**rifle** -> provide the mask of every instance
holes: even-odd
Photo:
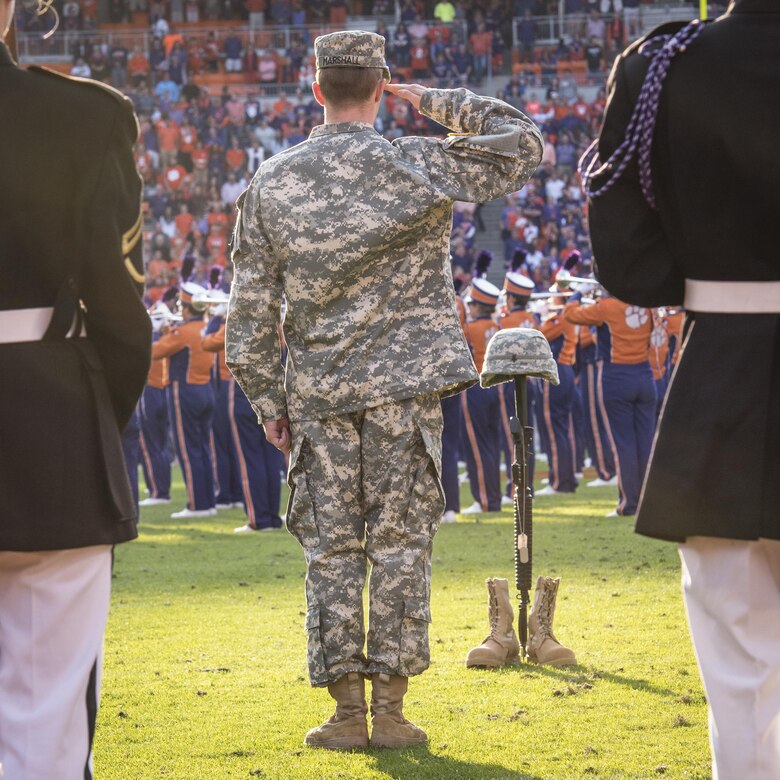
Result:
[[[532,586],[532,552],[533,532],[532,519],[533,493],[529,478],[529,464],[533,443],[533,428],[528,425],[527,412],[527,376],[514,376],[515,416],[510,419],[510,429],[513,441],[513,450],[514,458],[511,471],[514,490],[514,521],[515,547],[514,551],[516,586],[520,593],[518,615],[518,633],[523,655],[527,655],[528,625],[527,609],[530,602],[530,590]]]

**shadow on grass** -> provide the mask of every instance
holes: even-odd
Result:
[[[625,686],[634,690],[670,697],[679,697],[679,692],[670,689],[657,686],[643,679],[631,677],[590,667],[579,665],[572,667],[558,668],[527,663],[514,666],[504,666],[493,670],[493,674],[520,675],[526,677],[542,677],[557,681],[563,684],[594,683],[604,681]]]
[[[542,780],[539,776],[499,765],[464,761],[432,753],[426,745],[400,750],[367,750],[367,754],[375,759],[375,768],[395,780],[410,780],[420,778],[468,778],[468,780]]]

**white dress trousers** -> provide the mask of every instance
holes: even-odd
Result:
[[[0,777],[6,780],[88,780],[92,777],[91,749],[99,694],[103,638],[110,601],[112,545],[100,545],[86,548],[38,552],[0,552]]]
[[[690,537],[680,547],[683,593],[693,642],[709,705],[710,738],[713,758],[713,780],[778,780],[780,776],[780,540],[744,541],[706,537]]]

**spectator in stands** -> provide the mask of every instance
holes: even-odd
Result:
[[[78,30],[80,27],[80,16],[81,12],[79,4],[76,0],[67,0],[64,5],[62,13],[64,30],[69,31]]]
[[[592,77],[596,76],[602,72],[604,61],[604,50],[599,38],[595,36],[591,36],[590,43],[585,50],[585,58],[589,75]]]
[[[606,26],[604,21],[597,10],[592,10],[587,21],[585,33],[588,40],[595,38],[600,42],[604,41],[606,34]]]
[[[111,69],[110,74],[111,84],[118,89],[123,90],[127,87],[128,79],[128,73],[127,69],[129,52],[119,41],[111,48],[110,55],[110,61]]]
[[[197,0],[186,0],[184,7],[184,18],[186,22],[190,24],[197,23],[200,21],[200,8]]]
[[[396,27],[393,33],[390,46],[391,56],[396,66],[400,68],[407,68],[410,64],[411,38],[403,21],[400,21]]]
[[[465,42],[459,42],[455,50],[451,55],[451,59],[456,79],[458,82],[458,86],[465,86],[470,83],[473,70],[473,59]]]
[[[242,69],[243,45],[241,40],[236,31],[232,28],[223,42],[224,63],[226,72],[240,72]]]
[[[428,26],[422,18],[422,14],[418,11],[415,15],[414,20],[408,26],[409,35],[410,35],[412,39],[427,39],[429,30]]]
[[[292,12],[292,7],[289,0],[271,0],[270,7],[270,18],[272,24],[281,25],[289,25],[291,20]]]
[[[187,83],[187,55],[181,42],[176,41],[171,50],[168,59],[168,79],[180,87]]]
[[[348,9],[347,0],[327,0],[329,19],[330,24],[342,28],[346,26],[347,15]]]
[[[520,56],[520,62],[524,62],[533,63],[535,58],[536,30],[536,26],[531,14],[531,10],[527,9],[517,25],[517,31],[518,49]]]
[[[429,47],[425,38],[414,38],[412,44],[410,51],[410,65],[412,69],[412,78],[419,80],[428,78],[430,74]]]
[[[640,32],[640,6],[641,0],[623,0],[623,10],[627,39],[633,39],[639,36]]]
[[[278,65],[275,53],[270,50],[261,50],[258,54],[258,74],[259,80],[263,83],[273,83],[277,81]]]
[[[152,79],[152,86],[164,75],[167,75],[168,64],[166,55],[163,47],[161,38],[155,37],[152,41],[149,51],[148,58]]]
[[[135,44],[131,55],[128,60],[127,71],[129,76],[130,84],[137,87],[141,82],[147,82],[150,75],[150,63],[140,46],[141,45]]]
[[[79,57],[71,68],[69,73],[72,75],[81,78],[91,78],[91,70],[88,64],[80,57]]]
[[[455,8],[451,0],[439,0],[434,7],[433,17],[444,24],[451,24],[455,18]]]
[[[480,85],[487,74],[489,70],[490,60],[493,50],[493,33],[487,29],[484,22],[478,23],[476,31],[469,36],[469,40],[473,57],[474,79],[476,85]]]

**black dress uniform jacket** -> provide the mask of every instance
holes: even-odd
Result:
[[[22,70],[14,64],[6,47],[0,43],[0,311],[56,306],[51,326],[43,340],[0,344],[0,550],[28,551],[71,548],[119,542],[136,537],[135,512],[122,456],[120,436],[143,388],[150,359],[150,321],[137,294],[142,281],[140,202],[142,189],[131,151],[138,129],[131,105],[120,93],[91,81],[74,79],[37,69]],[[77,310],[85,311],[86,338],[65,338]]]
[[[610,292],[627,302],[648,307],[683,304],[684,279],[727,281],[780,280],[780,254],[777,237],[780,214],[780,6],[776,0],[737,0],[672,62],[662,92],[652,150],[652,176],[658,211],[652,210],[643,199],[634,163],[611,190],[590,202],[590,226],[598,277]],[[667,397],[637,518],[638,532],[673,541],[696,535],[751,540],[759,537],[780,539],[780,316],[773,314],[704,314],[688,313],[682,354]],[[622,139],[649,63],[633,45],[619,58],[612,72],[607,110],[599,147],[601,160],[606,160]],[[667,25],[652,33],[675,32],[680,26]]]

